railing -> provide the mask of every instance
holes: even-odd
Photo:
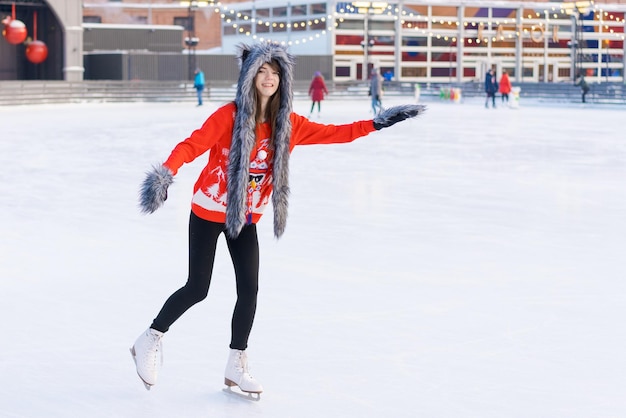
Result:
[[[513,86],[521,88],[520,98],[538,99],[542,101],[556,102],[577,103],[582,101],[582,93],[580,87],[573,85],[573,83],[513,83]],[[599,84],[589,84],[590,90],[586,96],[587,103],[606,104],[626,104],[626,85],[618,83],[603,83]],[[484,83],[465,83],[454,87],[460,87],[464,98],[476,97],[485,97]],[[448,89],[452,86],[447,84],[433,85],[422,89],[421,96],[440,96],[442,90]]]
[[[150,81],[89,81],[77,82],[55,81],[0,81],[0,106],[39,104],[101,102],[195,102],[196,94],[192,83],[187,81],[176,82]],[[581,89],[572,84],[556,83],[513,83],[521,88],[520,97],[560,102],[581,102]],[[626,104],[626,86],[616,83],[590,84],[591,89],[587,96],[587,102],[594,103]],[[439,98],[443,90],[456,87],[461,89],[463,98],[481,97],[485,95],[482,83],[465,83],[460,85],[440,84],[420,85],[420,97],[426,100]],[[340,83],[326,82],[329,90],[328,100],[361,99],[368,95],[368,84],[364,82]],[[212,81],[207,84],[205,95],[206,100],[225,101],[235,99],[236,87],[233,82],[218,82]],[[408,82],[385,82],[385,97],[406,97],[411,101],[417,84]],[[309,81],[296,81],[294,85],[294,98],[308,98]]]
[[[161,101],[180,101],[193,100],[194,95],[193,84],[182,82],[152,82],[92,81],[76,82],[54,81],[5,81],[0,83],[0,105],[12,105],[64,103],[101,102]]]

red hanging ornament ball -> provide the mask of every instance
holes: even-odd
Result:
[[[22,21],[18,20],[12,19],[4,26],[3,35],[8,42],[15,45],[23,43],[27,37],[27,29],[25,25]]]
[[[38,64],[44,61],[47,57],[48,53],[48,49],[44,42],[37,40],[33,40],[35,41],[30,42],[27,47],[25,53],[27,58],[31,63]]]

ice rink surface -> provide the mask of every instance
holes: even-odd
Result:
[[[164,338],[164,365],[157,385],[148,393],[138,379],[128,349],[154,317],[167,297],[185,282],[187,271],[187,225],[193,184],[207,157],[181,168],[164,207],[151,216],[140,215],[137,204],[138,187],[150,165],[164,160],[175,145],[203,122],[219,103],[197,108],[188,103],[49,105],[0,108],[0,281],[0,417],[227,417],[315,418],[328,417],[527,418],[531,417],[602,418],[626,416],[626,261],[626,108],[575,104],[522,103],[519,109],[485,109],[480,99],[459,104],[431,102],[425,115],[344,145],[299,147],[292,153],[290,213],[284,237],[274,240],[270,212],[260,221],[261,267],[259,306],[248,349],[253,374],[266,388],[260,402],[244,401],[222,392],[235,293],[233,270],[221,238],[209,298],[186,313]],[[368,100],[336,101],[323,101],[320,122],[340,124],[371,117]],[[294,111],[307,115],[310,101],[296,101]],[[409,101],[397,99],[384,102],[388,106]]]

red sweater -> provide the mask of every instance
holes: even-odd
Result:
[[[232,102],[220,108],[205,121],[201,128],[196,130],[186,139],[176,146],[164,164],[175,174],[183,164],[191,162],[204,153],[209,150],[208,162],[194,185],[194,194],[192,200],[192,211],[200,218],[214,222],[225,223],[228,163],[228,157],[231,144],[236,108]],[[359,121],[343,125],[324,125],[315,123],[293,112],[290,117],[292,125],[292,134],[290,140],[290,152],[297,145],[344,143],[351,142],[374,131],[373,120]],[[261,217],[265,208],[268,204],[272,189],[272,169],[273,153],[268,146],[272,128],[268,122],[258,125],[256,132],[257,141],[250,158],[250,177],[249,196],[252,200],[252,222],[256,223]]]

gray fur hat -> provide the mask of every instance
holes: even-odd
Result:
[[[237,112],[235,118],[231,147],[229,155],[226,218],[226,232],[230,238],[238,236],[246,221],[247,199],[247,189],[249,180],[250,156],[256,141],[255,129],[256,127],[255,78],[262,65],[273,61],[278,64],[280,75],[279,89],[276,94],[280,94],[280,107],[275,124],[273,147],[274,151],[272,178],[273,190],[272,201],[274,216],[274,235],[278,238],[283,234],[287,220],[289,188],[289,164],[291,129],[293,69],[295,64],[295,58],[288,53],[285,46],[275,43],[261,43],[252,45],[239,44],[240,71],[235,102]]]

